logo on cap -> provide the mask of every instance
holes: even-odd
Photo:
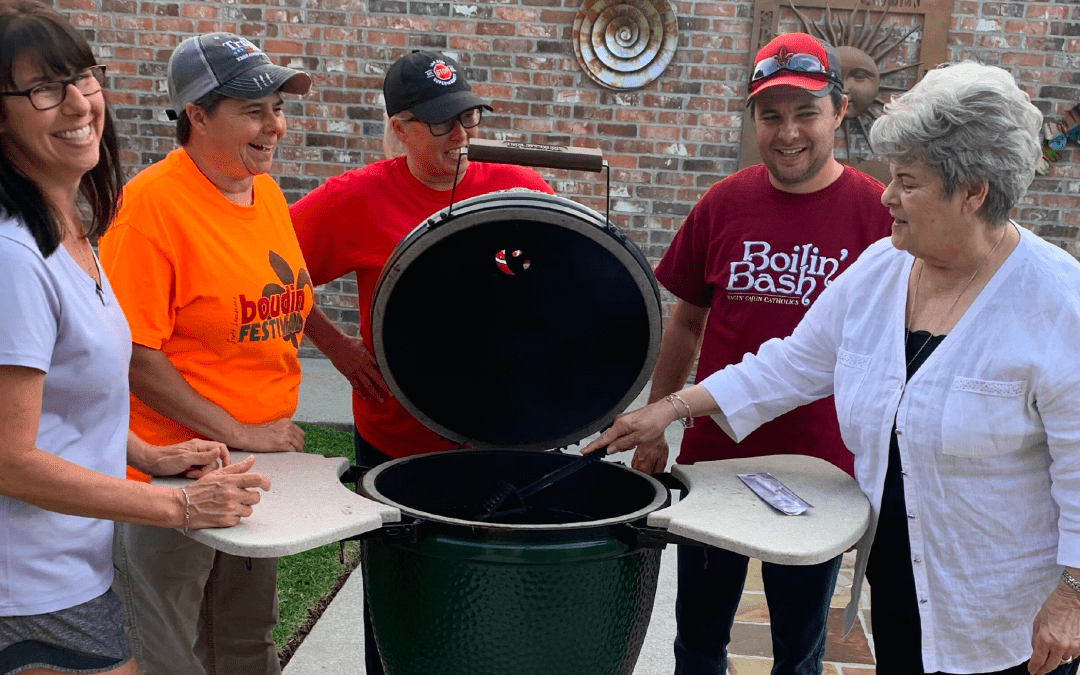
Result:
[[[780,68],[786,68],[790,59],[795,54],[789,51],[785,46],[781,46],[775,57],[777,64]]]
[[[457,75],[454,68],[441,60],[432,61],[431,68],[427,71],[426,75],[436,83],[441,85],[448,86],[454,84],[457,80]]]
[[[258,55],[262,53],[260,49],[248,40],[241,38],[237,40],[230,40],[223,42],[223,46],[231,49],[232,54],[237,61],[243,61],[251,56]]]

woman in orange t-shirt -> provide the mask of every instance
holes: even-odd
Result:
[[[240,452],[287,452],[303,450],[304,433],[292,420],[301,376],[297,348],[312,301],[312,289],[283,195],[269,175],[274,152],[286,129],[282,93],[305,94],[311,84],[307,74],[275,65],[253,43],[233,34],[214,33],[184,40],[171,57],[168,70],[170,97],[178,115],[177,134],[181,147],[128,182],[114,230],[101,241],[101,258],[131,327],[131,425],[147,441],[195,436],[220,441]],[[133,624],[127,637],[145,675],[233,673],[277,675],[280,671],[272,631],[277,619],[276,559],[247,559],[224,554],[174,532],[136,526],[117,529],[114,549],[117,583]]]

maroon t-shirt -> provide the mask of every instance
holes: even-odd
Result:
[[[709,310],[696,377],[698,381],[753,352],[767,339],[789,336],[817,296],[873,242],[891,234],[892,218],[880,201],[884,187],[876,180],[848,167],[830,186],[811,194],[793,194],[776,189],[769,181],[766,167],[759,165],[741,171],[714,185],[692,210],[655,271],[659,282],[680,299]],[[792,411],[758,428],[740,443],[735,443],[709,418],[697,418],[695,426],[685,432],[678,463],[779,454],[801,454],[821,457],[852,474],[852,456],[841,440],[833,398],[829,397]]]

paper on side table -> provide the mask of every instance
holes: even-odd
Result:
[[[218,550],[238,556],[261,558],[291,555],[379,528],[385,523],[399,522],[402,518],[399,509],[360,496],[339,481],[340,477],[350,466],[344,457],[329,458],[307,453],[258,453],[252,471],[262,473],[271,480],[271,491],[261,493],[261,502],[253,507],[253,514],[233,527],[200,530],[189,532],[191,538]],[[176,488],[192,483],[185,478],[154,478],[153,484]],[[232,461],[240,462],[252,453],[232,452]]]
[[[854,480],[843,471],[822,459],[798,455],[775,455],[771,456],[702,462],[688,466],[675,465],[671,472],[689,488],[689,496],[672,506],[649,514],[647,523],[675,534],[764,561],[782,564],[806,565],[824,562],[846,551],[863,535],[870,521],[870,505]],[[788,516],[777,511],[760,498],[739,479],[737,473],[768,472],[815,507],[798,516]]]

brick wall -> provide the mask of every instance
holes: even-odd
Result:
[[[973,58],[1008,69],[1050,121],[1060,121],[1066,110],[1080,103],[1080,5],[1073,2],[976,2],[968,0],[954,0],[954,11],[950,26],[950,52],[953,59]],[[1015,219],[1045,238],[1058,244],[1075,256],[1080,256],[1080,148],[1071,141],[1060,160],[1052,164],[1049,175],[1038,177],[1014,214]]]
[[[277,63],[307,70],[316,82],[309,96],[286,105],[291,131],[280,147],[275,176],[291,203],[328,177],[381,158],[382,112],[381,83],[388,64],[414,47],[446,51],[463,63],[478,95],[492,99],[495,110],[481,125],[486,137],[549,144],[600,147],[611,167],[611,219],[625,228],[650,259],[658,260],[687,212],[708,186],[737,169],[753,3],[715,0],[670,0],[679,18],[679,50],[662,78],[637,91],[616,92],[600,87],[579,69],[571,41],[572,24],[582,0],[480,0],[472,3],[411,0],[265,0],[190,1],[156,0],[53,0],[88,35],[111,74],[110,94],[124,143],[124,158],[131,173],[163,157],[173,146],[173,125],[166,120],[165,65],[173,47],[190,34],[219,30],[240,33],[261,45]],[[1056,120],[1080,100],[1080,5],[1076,1],[1010,2],[955,0],[949,35],[950,59],[974,58],[1010,69],[1049,119]],[[1080,257],[1080,150],[1072,142],[1047,177],[1039,177],[1015,214],[1019,222]],[[603,211],[605,186],[600,175],[541,170],[559,194]],[[321,288],[320,301],[330,316],[355,332],[355,283],[344,279]]]

